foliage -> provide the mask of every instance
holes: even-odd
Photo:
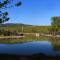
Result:
[[[14,3],[12,3],[16,0],[1,0],[0,3],[0,24],[1,24],[9,20],[10,18],[8,16],[7,8],[11,8],[15,6],[16,8],[16,6],[20,6],[21,5],[21,1]],[[8,35],[12,34],[8,31],[6,31],[2,30],[1,32],[0,30],[0,35],[2,33],[4,35]],[[7,11],[4,11],[5,10]]]
[[[8,12],[6,11],[5,13],[4,10],[6,10],[8,8],[10,8],[16,6],[20,6],[21,4],[21,2],[20,1],[14,4],[14,2],[13,4],[14,0],[4,0],[0,1],[0,24],[5,22],[6,20],[7,22],[10,18],[8,16]]]
[[[52,21],[51,25],[57,27],[55,26],[60,27],[60,17],[56,16],[58,17],[52,17]]]
[[[60,17],[56,16],[57,17],[52,17],[51,20],[52,20],[51,24],[52,28],[49,30],[54,33],[51,34],[56,35],[57,31],[58,32],[60,28]]]
[[[23,25],[23,32],[26,33],[48,33],[50,28],[52,27],[50,26],[32,26],[34,25],[31,26],[27,25]],[[21,30],[22,26],[18,24],[19,25],[14,25],[14,24],[9,26],[5,26],[5,23],[4,26],[0,26],[1,31],[2,30],[3,30],[7,31],[5,30],[10,31],[16,31],[18,33],[22,32],[22,28]]]

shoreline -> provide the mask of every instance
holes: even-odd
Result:
[[[52,37],[60,38],[60,35],[56,35],[46,34],[41,34],[41,36]]]
[[[29,37],[24,35],[22,36],[0,36],[0,39],[10,39],[8,38],[12,39],[16,39],[15,38],[17,39],[20,38]],[[56,35],[46,34],[39,34],[39,36],[33,35],[32,34],[34,33],[30,34],[32,33],[28,34],[27,33],[25,34],[30,35],[38,37],[42,36],[45,37],[53,37],[60,38],[60,35]],[[35,34],[36,34],[36,33],[35,32]]]
[[[46,34],[34,33],[23,33],[22,32],[23,36],[19,35],[15,36],[0,36],[0,39],[6,39],[13,38],[11,39],[17,38],[21,38],[28,37],[28,35],[31,36],[41,37],[39,36],[48,37],[55,37],[60,38],[60,35],[56,35]]]
[[[13,38],[11,39],[20,38],[24,38],[26,36],[0,36],[0,39],[6,39]]]

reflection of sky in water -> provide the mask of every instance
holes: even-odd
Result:
[[[3,53],[14,54],[27,55],[39,53],[43,53],[51,55],[60,55],[60,53],[52,50],[53,48],[53,47],[50,42],[46,41],[40,41],[36,42],[31,42],[19,44],[0,44],[0,53]]]

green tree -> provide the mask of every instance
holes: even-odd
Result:
[[[51,26],[51,33],[52,31],[55,36],[55,32],[56,34],[59,30],[60,26],[60,17],[56,16],[57,17],[52,17],[51,20],[52,20],[51,24],[52,28]]]
[[[10,18],[8,16],[7,8],[11,8],[15,6],[20,6],[21,5],[21,1],[19,1],[15,3],[13,2],[16,0],[0,0],[0,24],[6,22],[4,21],[8,21]],[[6,10],[6,12],[3,11]]]
[[[56,16],[58,17],[52,17],[52,18],[51,21],[52,19],[51,25],[56,27],[60,27],[60,17]]]
[[[17,0],[0,0],[0,24],[1,24],[9,20],[11,18],[7,16],[9,15],[8,14],[7,9],[9,9],[13,7],[17,7],[21,5],[21,1],[15,2]],[[0,30],[0,34],[3,34],[6,32],[3,30],[4,33],[2,33]],[[9,33],[9,32],[8,31],[8,33]]]

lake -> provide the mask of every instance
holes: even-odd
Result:
[[[17,44],[0,44],[0,54],[9,54],[22,55],[29,55],[41,53],[48,55],[54,55],[52,56],[59,55],[60,55],[60,50],[58,49],[59,50],[56,49],[55,51],[54,46],[52,43],[53,42],[47,41],[34,41],[32,42],[28,42]],[[59,48],[60,48],[60,47],[59,46]]]

